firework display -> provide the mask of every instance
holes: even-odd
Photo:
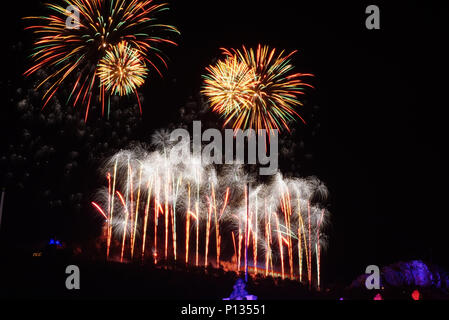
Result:
[[[279,173],[266,183],[258,182],[239,165],[227,165],[221,168],[203,164],[200,157],[192,155],[182,163],[174,163],[168,155],[178,146],[171,146],[162,141],[155,152],[147,152],[142,149],[120,152],[111,158],[105,168],[108,186],[99,192],[97,201],[92,204],[102,217],[106,217],[105,230],[106,254],[108,258],[119,257],[120,261],[145,258],[150,255],[155,262],[162,260],[178,260],[199,266],[212,264],[216,267],[232,265],[232,269],[238,272],[247,269],[253,274],[279,276],[320,285],[320,251],[327,245],[324,230],[330,214],[323,205],[327,195],[327,189],[318,179],[285,178]]]
[[[234,129],[239,129],[251,128],[256,130],[265,129],[269,132],[274,129],[290,131],[289,122],[298,118],[304,121],[295,108],[303,105],[299,96],[304,94],[304,88],[313,86],[302,81],[303,77],[312,76],[312,74],[292,73],[294,67],[291,63],[290,58],[296,51],[284,55],[284,51],[279,52],[266,46],[259,45],[256,49],[247,49],[244,45],[241,50],[237,49],[222,49],[225,57],[214,65],[207,67],[202,92],[208,99],[212,110],[225,118],[224,125],[231,123]]]
[[[273,2],[264,5],[246,1],[206,2],[159,0],[70,0],[20,1],[7,1],[4,19],[2,87],[0,177],[0,300],[144,300],[146,313],[160,310],[165,318],[273,316],[302,314],[301,301],[347,300],[449,300],[449,280],[446,231],[447,160],[442,151],[446,145],[444,108],[438,107],[445,98],[445,84],[441,75],[447,61],[443,44],[449,30],[443,8],[387,3],[378,5],[327,4],[316,2]],[[399,12],[405,12],[410,21],[420,21],[419,30],[403,19]],[[102,316],[117,309],[99,305]],[[372,114],[378,109],[388,114],[381,119]],[[142,311],[131,306],[127,311]]]
[[[138,97],[136,89],[143,84],[147,72],[146,64],[162,75],[157,60],[167,67],[163,52],[159,48],[161,44],[177,44],[168,38],[168,33],[179,33],[174,26],[157,23],[155,17],[158,13],[167,9],[167,4],[158,4],[151,0],[70,0],[60,4],[47,4],[48,9],[53,12],[45,17],[26,17],[38,23],[25,29],[33,30],[37,37],[33,54],[31,55],[34,65],[25,72],[25,76],[30,76],[42,68],[48,68],[51,74],[40,82],[37,88],[45,88],[43,109],[64,82],[73,81],[73,87],[67,101],[73,101],[74,106],[79,103],[86,107],[85,116],[86,122],[93,97],[97,96],[102,108],[102,115],[105,111],[105,102],[110,106],[110,95],[116,94],[123,95],[134,93]],[[75,26],[68,26],[66,22],[72,18],[73,11],[69,11],[68,7],[79,12],[79,20],[74,18]]]

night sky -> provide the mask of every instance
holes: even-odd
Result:
[[[280,159],[288,172],[289,162],[298,162],[295,174],[299,176],[317,175],[328,187],[330,191],[329,209],[332,214],[328,248],[323,261],[323,275],[328,281],[353,279],[370,264],[386,265],[400,260],[423,259],[449,268],[447,227],[449,210],[448,197],[447,116],[448,56],[449,5],[403,1],[394,6],[374,1],[351,4],[335,3],[331,5],[321,1],[280,1],[264,2],[252,1],[170,1],[171,12],[166,17],[182,31],[178,47],[166,50],[171,62],[164,78],[151,77],[141,92],[144,97],[142,120],[135,109],[129,119],[106,127],[98,113],[93,113],[87,125],[96,143],[108,142],[110,132],[126,132],[127,139],[114,141],[113,148],[102,153],[105,157],[134,141],[147,141],[154,130],[179,121],[179,109],[192,101],[198,100],[204,69],[219,56],[221,47],[255,46],[260,43],[288,50],[299,50],[293,59],[297,71],[316,75],[312,81],[315,89],[308,92],[305,106],[301,110],[308,124],[295,123],[296,132],[292,139],[300,139],[306,147],[297,149],[293,159]],[[1,183],[7,188],[5,209],[0,235],[4,247],[32,245],[55,234],[64,239],[84,242],[96,237],[100,230],[95,214],[88,205],[89,195],[105,182],[95,173],[102,157],[85,155],[90,151],[74,139],[58,142],[58,125],[50,125],[42,135],[43,145],[57,146],[49,163],[28,171],[32,174],[19,188],[15,182],[28,170],[8,160],[15,145],[23,143],[23,120],[17,106],[25,94],[16,89],[32,89],[32,81],[21,76],[31,62],[25,58],[31,51],[32,33],[23,31],[25,24],[20,18],[29,15],[36,15],[44,10],[41,2],[13,1],[1,20],[3,57],[1,125]],[[365,7],[370,4],[380,5],[381,30],[366,30],[365,25]],[[68,154],[74,150],[79,153],[76,168],[64,175]],[[83,194],[78,211],[72,208],[75,202],[65,199],[65,188],[70,188],[69,194]],[[50,207],[43,193],[48,189],[50,201],[62,200],[61,204]],[[47,118],[52,111],[50,107],[35,113]],[[70,125],[65,123],[65,135],[70,136]],[[31,119],[25,124],[38,132]],[[221,127],[221,120],[216,116],[217,127]],[[35,159],[35,154],[29,154],[28,159]],[[214,115],[205,115],[214,122]]]

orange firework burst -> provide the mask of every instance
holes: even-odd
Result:
[[[248,67],[246,63],[240,61],[231,56],[217,62],[216,65],[208,67],[209,76],[205,77],[204,81],[205,85],[202,92],[206,95],[214,108],[214,110],[222,114],[230,115],[231,118],[249,103],[248,97],[251,93],[251,88],[254,77],[254,72]]]
[[[301,78],[307,76],[313,76],[312,74],[292,73],[293,66],[290,62],[290,58],[296,51],[284,56],[284,51],[277,53],[275,49],[259,45],[256,50],[251,49],[247,50],[244,46],[242,50],[230,49],[232,50],[222,49],[225,56],[224,60],[219,60],[216,64],[207,68],[208,74],[204,76],[204,84],[202,92],[208,99],[212,110],[226,118],[224,125],[232,121],[233,129],[244,129],[248,128],[258,130],[265,129],[269,132],[275,129],[280,130],[285,129],[290,132],[288,123],[297,118],[303,119],[296,110],[296,106],[302,106],[299,96],[303,94],[304,87],[312,87],[311,85],[303,82]]]
[[[134,49],[126,42],[122,41],[111,49],[107,51],[103,59],[100,60],[97,69],[98,76],[100,80],[100,84],[113,94],[122,96],[134,93],[138,96],[136,89],[144,84],[148,71],[145,63],[138,50]]]

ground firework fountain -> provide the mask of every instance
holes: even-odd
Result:
[[[320,285],[320,253],[326,244],[326,237],[323,231],[330,214],[322,205],[328,193],[326,188],[317,178],[285,178],[279,172],[264,182],[259,182],[240,165],[234,164],[217,167],[202,162],[200,157],[192,154],[181,163],[175,162],[168,156],[174,147],[161,138],[155,151],[151,152],[138,148],[116,154],[105,165],[104,172],[108,185],[98,192],[98,201],[91,203],[106,220],[106,254],[108,258],[119,255],[121,262],[149,257],[148,248],[152,249],[151,255],[156,263],[160,258],[177,261],[181,257],[186,264],[223,266],[225,261],[233,261],[232,268],[239,273],[247,271],[253,275],[278,276]]]

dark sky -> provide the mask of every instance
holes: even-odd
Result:
[[[315,87],[305,108],[319,107],[319,117],[307,119],[308,125],[298,129],[304,132],[319,125],[316,136],[311,140],[314,160],[300,175],[315,174],[328,185],[331,193],[330,210],[333,214],[329,245],[323,265],[323,274],[332,279],[347,278],[363,272],[368,264],[388,264],[400,260],[420,258],[434,261],[448,268],[447,247],[448,195],[447,118],[447,74],[449,8],[436,3],[405,1],[392,5],[375,1],[344,4],[340,1],[331,5],[321,1],[171,1],[170,19],[182,32],[179,47],[167,50],[171,60],[165,79],[152,79],[143,92],[145,98],[143,122],[149,132],[170,122],[178,116],[178,108],[198,93],[204,68],[218,56],[220,47],[252,46],[261,43],[298,52],[293,60],[298,70],[315,74]],[[2,18],[4,60],[2,89],[8,91],[3,95],[2,112],[2,146],[15,123],[7,117],[15,106],[9,103],[14,90],[23,84],[21,76],[28,62],[24,57],[31,44],[31,34],[22,31],[24,25],[19,18],[43,10],[39,2],[29,5],[28,1],[12,1],[9,13]],[[378,4],[381,12],[381,30],[366,30],[364,9],[370,4]],[[24,47],[20,55],[12,46],[20,42]],[[47,212],[36,212],[34,219],[44,216]],[[10,80],[7,87],[4,80]]]

